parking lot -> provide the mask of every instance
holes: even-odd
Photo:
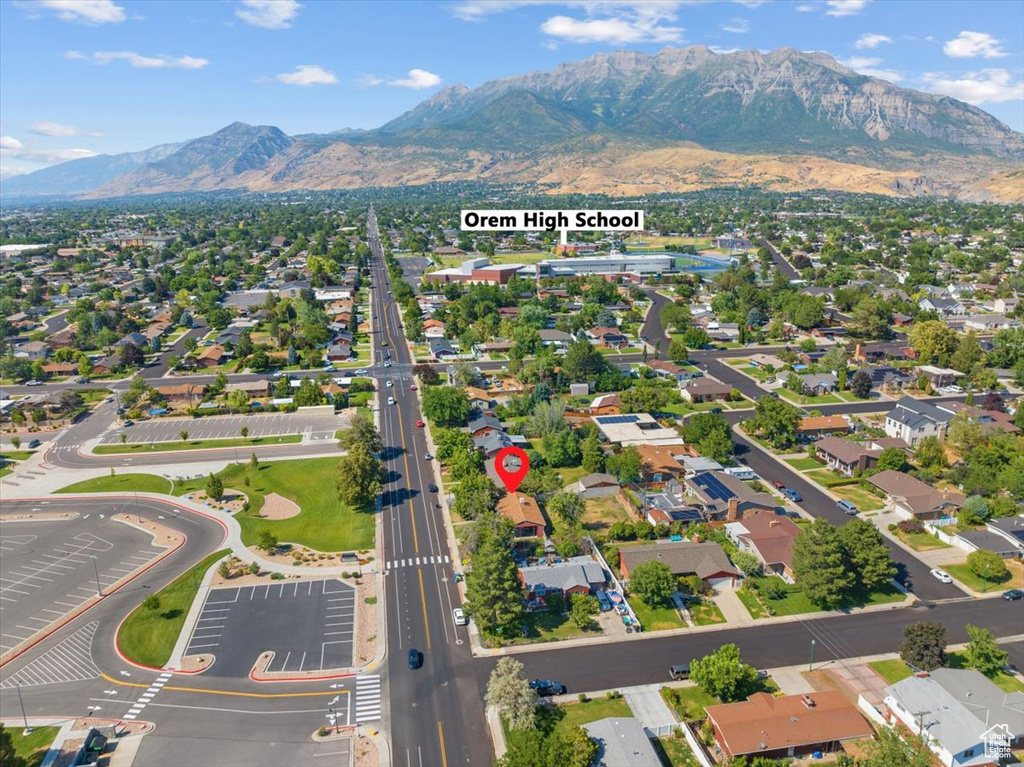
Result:
[[[260,585],[212,589],[209,593],[184,655],[213,654],[217,659],[208,674],[226,677],[246,677],[262,653],[273,652],[274,658],[266,670],[270,672],[310,672],[351,666],[353,653],[355,597],[355,589],[335,579],[275,582]]]
[[[128,443],[156,443],[181,441],[181,431],[187,431],[189,440],[230,439],[241,437],[241,428],[248,428],[247,437],[253,438],[300,434],[307,439],[320,440],[333,440],[336,430],[347,427],[347,419],[340,416],[328,416],[306,413],[276,413],[260,415],[217,416],[198,418],[162,418],[150,421],[140,421],[127,428],[116,424],[101,438],[101,444],[118,444],[122,433],[126,435]]]
[[[0,524],[0,654],[5,652],[42,631],[49,625],[96,595],[99,588],[105,589],[145,565],[162,552],[160,548],[149,545],[151,538],[148,534],[110,519],[111,515],[94,512],[72,520],[46,521],[6,521]]]

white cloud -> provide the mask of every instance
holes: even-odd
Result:
[[[818,9],[815,6],[806,4],[796,5],[795,9],[797,12],[806,13],[814,12]]]
[[[338,79],[335,74],[317,65],[307,65],[298,65],[294,72],[277,74],[276,80],[284,84],[305,87],[316,85],[328,85],[337,83]]]
[[[709,45],[708,48],[710,50],[714,53],[720,55],[724,55],[737,52],[741,49],[738,48],[724,48],[720,46],[713,45]]]
[[[945,43],[943,49],[946,55],[955,58],[973,58],[977,57],[990,58],[1004,57],[1008,55],[1001,47],[1001,41],[987,33],[970,31],[961,31],[958,37]]]
[[[958,79],[947,73],[928,72],[924,74],[925,89],[931,92],[952,97],[971,104],[996,103],[1018,100],[1024,100],[1024,81],[1013,82],[1013,77],[1008,70],[999,68],[965,73]]]
[[[81,135],[81,131],[73,125],[65,124],[49,121],[36,121],[30,125],[29,132],[39,135],[55,137],[64,137]]]
[[[861,74],[893,82],[901,82],[905,77],[900,73],[895,71],[877,68],[884,62],[880,58],[868,57],[851,57],[850,59],[840,60],[841,64]]]
[[[0,136],[0,149],[4,150],[15,151],[23,149],[24,147],[23,143],[17,139],[11,136]]]
[[[421,90],[437,86],[442,82],[442,78],[439,76],[426,70],[415,68],[408,71],[406,78],[401,78],[388,81],[390,86],[404,87],[416,90]]]
[[[18,2],[19,7],[29,8],[33,10],[41,8],[53,11],[59,20],[92,25],[123,22],[126,18],[124,8],[114,4],[113,0],[40,0],[34,3]]]
[[[854,43],[854,47],[858,49],[872,49],[877,47],[883,43],[892,43],[892,38],[884,34],[870,33],[865,33],[858,38]]]
[[[0,153],[5,159],[14,158],[37,163],[55,163],[95,156],[99,153],[92,150],[82,148],[62,149],[34,149],[27,147],[19,140],[11,136],[0,136]]]
[[[750,24],[749,20],[741,18],[734,18],[725,24],[720,26],[723,31],[735,34],[744,34],[748,32],[750,28]]]
[[[206,59],[186,55],[178,57],[163,54],[151,55],[145,55],[130,51],[104,51],[88,54],[77,51],[67,51],[65,58],[76,60],[83,60],[90,59],[100,65],[107,65],[112,62],[122,60],[127,62],[134,68],[146,69],[163,68],[200,69],[208,65],[210,61]]]
[[[826,0],[826,4],[828,8],[826,15],[837,17],[856,15],[865,9],[870,0]]]
[[[356,85],[363,87],[373,87],[381,85],[386,82],[385,78],[367,73],[362,73],[356,80]]]
[[[290,28],[293,20],[303,6],[295,0],[241,0],[240,4],[235,10],[236,17],[251,25],[267,29],[281,29]]]

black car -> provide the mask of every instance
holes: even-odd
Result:
[[[1013,601],[1017,600],[1024,599],[1024,590],[1018,589],[1012,589],[1003,593],[1002,598],[1008,601]]]
[[[410,648],[408,655],[408,665],[410,669],[417,669],[421,667],[423,662],[423,654],[414,648]]]
[[[433,493],[438,491],[438,487],[435,484],[431,483],[427,486],[428,491]]]
[[[547,679],[536,679],[529,682],[530,687],[537,692],[538,696],[552,696],[566,693],[567,688],[559,682]]]

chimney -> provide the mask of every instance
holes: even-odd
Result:
[[[735,521],[739,518],[738,505],[738,498],[733,497],[728,500],[727,509],[727,514],[726,519],[731,522]]]
[[[861,344],[857,343],[855,347],[854,358],[858,360],[861,356]]]
[[[816,703],[812,697],[807,694],[801,696],[801,701],[804,706],[810,709],[815,707]]]
[[[769,523],[769,527],[772,528],[779,525],[780,524],[780,520],[770,520]]]

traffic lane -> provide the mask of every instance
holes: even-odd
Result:
[[[714,377],[738,390],[749,398],[755,401],[762,396],[766,395],[767,391],[763,389],[751,378],[737,371],[730,366],[712,359],[697,361],[698,367]]]
[[[776,480],[800,493],[804,500],[801,506],[814,517],[824,518],[838,527],[844,525],[853,518],[837,508],[836,502],[814,483],[805,479],[796,471],[767,456],[749,441],[733,432],[733,439],[742,449],[737,451],[737,456],[763,478]],[[963,597],[965,593],[952,584],[944,584],[933,578],[925,564],[887,539],[883,538],[893,560],[899,569],[896,579],[909,588],[918,598],[931,601]]]
[[[815,640],[815,667],[839,659],[897,652],[906,626],[919,621],[936,621],[947,627],[949,643],[956,644],[968,641],[965,626],[969,624],[987,627],[998,637],[1016,636],[1024,632],[1024,620],[1013,604],[1001,600],[966,600],[961,602],[847,615],[669,637],[654,638],[649,633],[627,641],[638,644],[628,649],[623,643],[578,647],[569,652],[560,649],[517,654],[530,678],[551,678],[565,683],[570,694],[591,690],[667,682],[669,666],[702,657],[729,643],[738,644],[744,661],[759,668],[769,668],[809,663],[811,640]],[[476,660],[478,678],[484,683],[497,659],[489,658]]]

